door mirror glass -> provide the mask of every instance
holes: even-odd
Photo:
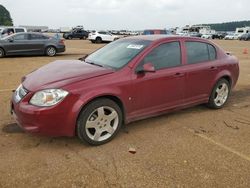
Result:
[[[144,65],[135,72],[139,73],[154,72],[155,72],[155,68],[153,64],[150,62],[143,64]]]
[[[143,66],[143,71],[146,72],[155,72],[155,68],[153,64],[150,62],[149,63],[145,63]]]

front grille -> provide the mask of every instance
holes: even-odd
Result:
[[[21,84],[16,90],[14,96],[15,102],[17,103],[21,101],[28,93],[28,89],[27,91]]]

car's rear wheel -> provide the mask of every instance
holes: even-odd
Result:
[[[98,99],[92,102],[85,107],[84,108],[81,112],[78,119],[77,124],[77,134],[80,139],[81,140],[88,143],[92,145],[100,145],[109,142],[118,132],[121,127],[122,123],[122,113],[120,107],[113,101],[109,99],[103,98],[102,99]]]
[[[68,39],[71,40],[72,38],[72,36],[68,36]]]
[[[97,43],[102,43],[102,38],[98,37],[97,37],[95,41]]]
[[[56,51],[57,52],[55,47],[51,46],[50,46],[46,48],[46,52],[45,52],[47,56],[48,56],[52,57],[56,55]]]
[[[219,109],[223,107],[226,103],[229,97],[230,91],[230,84],[227,80],[223,78],[218,81],[214,87],[209,99],[208,106],[215,109]]]
[[[1,47],[0,50],[0,58],[4,57],[5,55],[5,53],[3,49]]]

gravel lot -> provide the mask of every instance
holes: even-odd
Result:
[[[50,138],[34,136],[22,132],[15,124],[9,112],[9,102],[12,91],[18,86],[22,76],[48,63],[58,59],[76,59],[102,46],[82,40],[66,41],[67,52],[52,58],[48,57],[9,57],[0,59],[0,187],[135,187],[250,187],[250,63],[250,54],[242,54],[245,48],[250,49],[250,42],[214,40],[214,42],[236,55],[240,60],[241,74],[237,85],[233,92],[227,105],[221,110],[211,110],[202,105],[158,117],[132,123],[119,133],[114,140],[104,146],[94,147],[83,144],[76,138]],[[130,147],[136,148],[136,155],[128,152]]]

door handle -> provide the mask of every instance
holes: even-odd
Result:
[[[215,66],[213,66],[208,69],[213,70],[219,69]]]
[[[178,72],[174,74],[173,77],[182,77],[186,74]]]

